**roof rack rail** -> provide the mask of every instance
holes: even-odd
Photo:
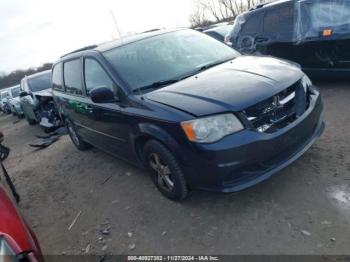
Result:
[[[152,29],[139,33],[140,34],[152,32],[159,31],[162,29],[156,28],[154,29]]]
[[[268,2],[258,4],[250,8],[249,11],[252,11],[263,7],[268,4],[272,3],[274,1],[266,1]]]
[[[90,50],[95,48],[99,46],[97,45],[89,45],[91,46],[87,46],[73,51],[66,54],[60,57],[62,58],[71,54],[76,53],[81,51]]]

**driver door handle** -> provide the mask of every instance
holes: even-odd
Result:
[[[94,112],[93,109],[94,109],[93,106],[87,105],[85,108],[88,113],[92,114]]]

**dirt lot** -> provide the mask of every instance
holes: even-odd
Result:
[[[151,182],[146,173],[95,149],[85,152],[77,152],[68,136],[62,137],[57,143],[44,150],[36,151],[27,146],[41,130],[36,126],[29,126],[25,120],[13,124],[16,119],[11,116],[0,115],[0,128],[5,132],[6,144],[13,150],[6,164],[22,197],[21,209],[38,235],[44,254],[84,254],[86,247],[89,254],[231,254],[350,254],[350,84],[343,82],[334,82],[330,81],[320,84],[325,105],[324,118],[327,125],[325,134],[302,158],[269,180],[249,190],[236,194],[216,194],[204,192],[193,192],[185,203],[173,203],[161,196]],[[100,231],[106,227],[111,226],[109,235],[103,235]],[[68,229],[74,219],[79,213],[81,214],[72,228]]]

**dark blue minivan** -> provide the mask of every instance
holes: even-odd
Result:
[[[287,61],[266,57],[243,56],[231,48],[202,33],[187,29],[145,33],[96,46],[86,47],[64,56],[53,65],[52,78],[54,98],[61,116],[67,126],[71,138],[77,149],[84,150],[93,146],[132,163],[149,169],[153,182],[164,195],[173,200],[183,200],[192,188],[223,192],[239,191],[261,182],[299,158],[316,140],[323,133],[324,125],[321,119],[322,104],[320,93],[298,66]]]

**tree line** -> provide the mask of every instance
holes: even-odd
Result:
[[[51,69],[52,65],[52,63],[44,63],[44,64],[36,68],[31,68],[24,70],[15,70],[8,74],[1,74],[0,77],[0,89],[1,89],[9,87],[16,85],[21,83],[20,82],[24,77],[47,70]]]
[[[259,4],[266,2],[265,0],[194,0],[196,8],[190,17],[191,28],[194,28],[209,25],[215,23],[226,21],[232,21],[240,14],[246,11]]]

